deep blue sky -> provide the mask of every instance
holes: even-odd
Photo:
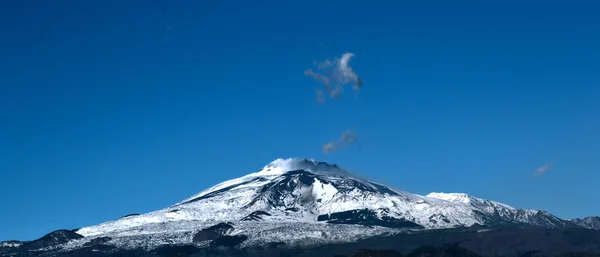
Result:
[[[142,213],[166,207],[221,181],[253,172],[278,157],[307,157],[338,164],[361,175],[410,192],[426,194],[432,191],[463,192],[524,208],[544,209],[564,218],[600,215],[600,196],[598,192],[600,147],[600,5],[597,1],[542,1],[546,5],[508,1],[310,1],[190,1],[165,4],[151,1],[14,1],[0,6],[0,173],[0,239],[34,239],[54,230],[92,225],[131,213]],[[321,86],[302,74],[314,61],[338,56],[347,51],[357,54],[351,63],[366,84],[356,99],[348,93],[337,101],[315,102],[315,90]],[[354,126],[364,146],[323,155],[320,146]],[[535,169],[551,161],[555,167],[539,178],[534,178]]]

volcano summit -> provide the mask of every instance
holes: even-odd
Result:
[[[97,242],[121,249],[152,249],[166,245],[192,245],[196,247],[207,247],[222,246],[240,248],[269,244],[306,247],[335,243],[346,243],[382,235],[407,234],[435,229],[466,228],[475,226],[494,227],[564,228],[583,229],[587,223],[558,218],[545,211],[518,209],[502,203],[481,199],[462,193],[431,193],[425,196],[409,193],[357,177],[338,166],[309,159],[276,159],[257,172],[218,184],[167,208],[140,215],[129,215],[113,221],[69,231],[61,231],[62,238],[50,248],[43,246],[35,250],[71,251]],[[12,242],[13,248],[25,247],[29,242]]]

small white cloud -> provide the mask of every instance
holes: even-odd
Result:
[[[331,60],[328,59],[320,63],[316,64],[316,65],[318,69],[325,69],[330,67],[334,64],[333,63]]]
[[[544,164],[544,165],[537,168],[535,173],[534,176],[537,177],[538,177],[546,173],[552,169],[553,168],[553,164],[549,162],[548,162]]]
[[[323,103],[325,100],[325,96],[323,90],[316,90],[317,100],[318,103]]]
[[[341,73],[342,83],[344,84],[352,82],[358,82],[358,76],[349,65],[350,61],[350,59],[355,55],[352,53],[344,53],[338,62],[338,68],[337,70]]]
[[[304,73],[304,75],[309,76],[316,80],[316,81],[325,85],[328,87],[330,87],[330,83],[329,78],[320,74],[316,72],[313,72],[312,69],[307,69]]]

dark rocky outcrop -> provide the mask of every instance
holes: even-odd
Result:
[[[210,245],[212,247],[224,247],[231,248],[236,246],[240,244],[248,239],[248,236],[244,235],[236,235],[232,236],[221,236],[212,241]]]
[[[379,217],[374,211],[367,209],[363,209],[361,210],[355,210],[340,212],[318,216],[317,219],[319,221],[326,221],[327,223],[338,224],[349,224],[370,225],[387,227],[398,228],[422,228],[422,226],[410,221],[403,219],[399,219],[391,217],[385,216]]]
[[[213,226],[203,229],[195,234],[193,238],[193,242],[195,243],[199,243],[201,242],[214,240],[234,230],[233,224],[231,223],[220,223]]]
[[[112,239],[109,237],[97,237],[99,238],[95,238],[84,244],[84,246],[90,246],[103,244],[110,241]]]
[[[42,248],[56,246],[71,241],[71,240],[83,238],[83,236],[76,233],[70,230],[57,230],[46,235],[38,239],[24,244],[20,247],[21,249],[36,250]]]
[[[263,217],[266,216],[270,216],[272,215],[267,212],[263,211],[255,211],[240,220],[245,221],[254,221],[263,220]]]
[[[131,214],[129,214],[122,217],[120,219],[128,218],[131,217],[138,216],[141,214],[133,213]]]

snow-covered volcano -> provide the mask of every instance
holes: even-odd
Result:
[[[120,241],[130,245],[132,238],[151,244],[175,242],[182,243],[191,243],[196,233],[204,228],[217,224],[233,228],[224,233],[231,235],[241,234],[250,236],[248,242],[273,240],[280,241],[284,238],[289,241],[312,239],[317,240],[342,241],[384,233],[420,229],[467,227],[476,224],[493,226],[498,225],[526,225],[550,227],[574,226],[571,222],[560,219],[544,211],[517,209],[502,203],[476,198],[465,194],[447,193],[433,193],[423,196],[402,191],[354,176],[338,166],[309,159],[276,159],[257,172],[218,184],[165,209],[139,215],[130,216],[98,225],[82,228],[75,232],[88,238],[106,237],[128,239]]]

